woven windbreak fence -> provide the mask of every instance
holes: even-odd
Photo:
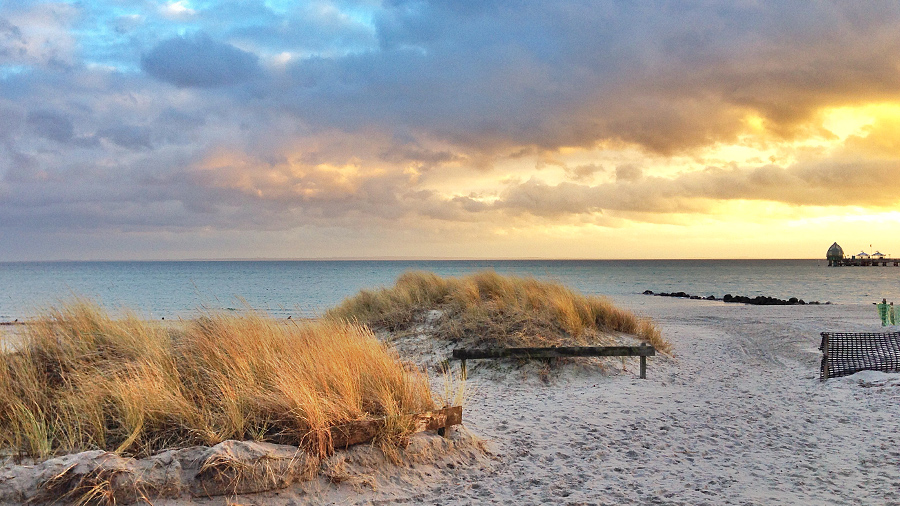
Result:
[[[820,379],[824,380],[829,378],[850,375],[863,370],[871,370],[887,372],[900,372],[900,332],[886,333],[837,333],[823,332],[820,348],[823,354],[820,371]]]

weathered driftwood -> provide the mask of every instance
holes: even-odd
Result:
[[[376,420],[360,421],[338,426],[331,428],[332,445],[336,449],[371,441],[382,431],[388,422],[388,419],[381,418]],[[462,406],[456,406],[412,415],[414,428],[413,432],[421,432],[429,430],[437,430],[442,433],[445,428],[462,423]]]
[[[464,375],[466,370],[466,360],[473,359],[520,358],[531,359],[547,359],[565,357],[585,357],[636,356],[640,357],[640,378],[646,379],[646,356],[655,356],[656,352],[654,347],[647,345],[640,346],[595,346],[573,347],[531,347],[480,349],[454,349],[452,355],[453,359],[461,360],[461,367]]]

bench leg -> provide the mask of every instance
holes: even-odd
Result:
[[[464,381],[467,377],[466,360],[462,358],[461,363],[461,367],[460,372],[461,370],[461,377]]]
[[[640,356],[640,376],[639,374],[640,379],[646,379],[646,356]]]

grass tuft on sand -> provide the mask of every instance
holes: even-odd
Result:
[[[650,344],[663,353],[671,353],[671,347],[654,323],[631,312],[617,307],[604,298],[582,295],[560,284],[528,278],[501,275],[490,270],[459,278],[443,278],[428,272],[408,272],[401,275],[393,287],[363,291],[327,312],[326,320],[359,322],[392,332],[409,330],[421,321],[422,315],[432,310],[441,311],[434,334],[438,338],[475,345],[522,347],[581,345],[608,345],[610,332],[626,333]]]
[[[173,329],[131,316],[116,320],[88,301],[77,301],[47,311],[23,329],[19,351],[0,355],[0,450],[41,458],[60,453],[99,449],[143,457],[168,448],[216,444],[227,439],[258,440],[301,445],[315,456],[331,453],[330,426],[383,416],[393,417],[389,430],[379,438],[382,445],[400,444],[409,433],[408,415],[435,408],[425,375],[408,368],[364,326],[334,321],[282,322],[251,311],[236,315],[210,314]]]

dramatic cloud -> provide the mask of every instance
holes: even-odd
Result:
[[[478,236],[480,252],[497,237],[547,237],[561,227],[616,227],[653,235],[644,225],[706,223],[732,229],[773,205],[805,212],[880,212],[900,205],[900,64],[900,6],[892,3],[758,1],[627,2],[584,0],[536,3],[342,0],[282,4],[253,0],[238,2],[41,2],[28,0],[0,4],[0,232],[35,238],[34,254],[59,257],[45,247],[63,234],[168,234],[177,251],[189,251],[196,233],[215,239],[254,230],[326,240],[321,249],[341,248],[345,237],[363,235],[381,251],[404,247],[403,241],[377,244],[379,236],[445,242],[441,247],[421,243],[415,251],[444,252],[448,240]],[[18,244],[13,255],[0,247],[0,258],[27,258],[28,245]],[[518,245],[502,255],[525,254]],[[786,227],[771,234],[792,238]]]
[[[521,6],[493,3],[471,8],[436,2],[397,5],[380,13],[376,20],[382,50],[337,58],[301,60],[289,70],[298,87],[287,90],[285,107],[294,107],[303,117],[343,128],[356,128],[363,124],[422,129],[453,142],[481,150],[528,144],[550,149],[573,145],[590,146],[605,140],[621,140],[664,153],[735,139],[745,128],[743,120],[752,113],[764,118],[772,134],[791,137],[822,105],[897,98],[899,72],[891,56],[900,48],[895,32],[900,14],[894,7],[866,9],[838,4],[805,4],[802,8],[776,3],[721,5],[666,3],[640,5],[591,2]]]

